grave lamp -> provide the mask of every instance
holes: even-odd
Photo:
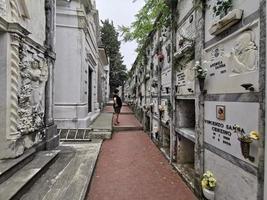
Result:
[[[254,91],[255,90],[253,86],[253,84],[249,83],[243,83],[245,84],[241,84],[241,87],[245,88],[245,90]]]
[[[191,89],[193,88],[188,88],[188,90],[187,88],[188,92],[192,93],[195,92]]]

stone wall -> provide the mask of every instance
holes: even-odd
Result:
[[[202,189],[200,183],[202,175],[206,170],[212,170],[217,180],[216,199],[263,199],[263,189],[265,125],[265,92],[266,84],[265,80],[266,38],[266,1],[233,0],[231,8],[215,15],[214,8],[217,1],[182,0],[177,2],[177,6],[172,14],[172,26],[156,30],[151,33],[144,48],[146,53],[138,56],[131,70],[132,75],[127,84],[128,101],[133,103],[135,107],[142,109],[149,120],[151,137],[158,142],[160,148],[165,146],[163,132],[167,130],[163,127],[168,120],[170,123],[170,150],[167,157],[200,198],[202,194]],[[259,135],[259,140],[250,141],[248,150],[243,149],[249,145],[244,145],[241,138],[242,134],[247,136],[253,132]],[[207,70],[204,82],[194,69],[195,65]],[[185,162],[184,155],[188,155],[189,163]],[[140,101],[140,96],[144,96],[145,101]],[[170,51],[169,44],[173,44]]]

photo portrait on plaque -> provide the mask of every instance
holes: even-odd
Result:
[[[220,120],[225,120],[225,106],[221,105],[216,105],[216,118]]]

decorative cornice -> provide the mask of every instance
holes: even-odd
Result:
[[[0,17],[0,30],[6,31],[7,32],[16,33],[22,36],[24,36],[24,37],[29,35],[30,33],[27,29],[18,23],[16,22],[10,22],[6,21],[3,17]]]

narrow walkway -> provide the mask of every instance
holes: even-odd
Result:
[[[182,180],[168,163],[161,153],[146,134],[142,131],[135,130],[131,131],[122,131],[114,133],[112,140],[108,140],[103,143],[93,178],[87,200],[195,200],[196,198],[193,194],[187,187]],[[128,108],[125,108],[128,114],[121,114],[121,126],[134,123],[138,128],[140,124],[135,118],[134,122],[129,122],[133,116],[133,115],[129,118]]]

